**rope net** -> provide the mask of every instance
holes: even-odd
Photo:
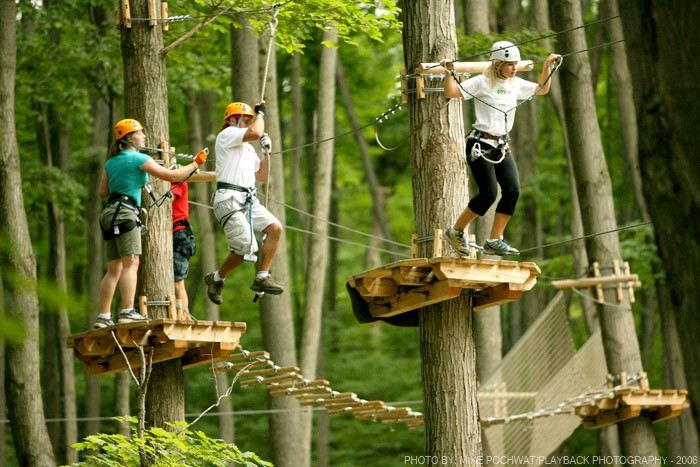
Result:
[[[589,391],[606,380],[607,371],[601,339],[599,333],[592,336],[580,350],[576,353],[567,318],[565,302],[560,291],[503,360],[499,368],[483,385],[479,392],[481,419],[485,421],[483,436],[485,456],[547,456],[557,448],[576,428],[581,422],[578,416],[557,409],[566,400]]]

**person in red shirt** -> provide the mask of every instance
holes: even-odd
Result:
[[[181,301],[184,314],[186,317],[193,318],[189,313],[189,308],[188,297],[184,282],[189,273],[189,259],[196,253],[196,246],[195,237],[189,223],[189,214],[188,183],[171,183],[171,192],[173,195],[172,210],[173,232],[173,256],[175,297]]]

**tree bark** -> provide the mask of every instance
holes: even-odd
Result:
[[[131,28],[121,28],[121,45],[124,67],[125,117],[137,119],[144,126],[146,135],[146,146],[159,147],[161,143],[166,143],[169,150],[168,95],[166,76],[165,56],[160,53],[163,48],[162,28],[149,26],[147,22],[134,22]],[[172,238],[172,214],[170,201],[149,211],[148,234],[143,237],[143,253],[141,257],[138,277],[137,296],[146,296],[148,300],[164,300],[168,297],[174,297],[174,285]],[[146,426],[166,427],[166,422],[184,421],[184,387],[181,360],[175,359],[154,364],[146,396]],[[131,12],[134,17],[148,18],[148,2],[144,0],[131,1]],[[171,187],[169,182],[154,179],[151,183],[156,199]],[[167,318],[167,308],[162,306],[148,308],[150,318]]]
[[[392,238],[390,229],[390,225],[385,210],[385,203],[383,203],[383,192],[372,163],[367,142],[360,132],[355,132],[354,136],[360,152],[365,176],[372,199],[372,214],[375,219],[384,239],[390,242]],[[359,128],[361,125],[355,109],[351,93],[346,79],[342,62],[338,60],[336,76],[345,108],[351,128]],[[396,252],[396,247],[394,243],[388,243],[384,246],[392,252]],[[390,260],[395,261],[400,257],[393,253]]]
[[[688,3],[676,1],[658,4],[637,0],[618,0],[631,70],[639,135],[639,159],[642,172],[643,191],[654,226],[657,244],[664,268],[669,300],[661,305],[662,309],[673,310],[682,348],[692,413],[699,431],[698,405],[700,401],[700,348],[697,344],[697,337],[700,332],[700,318],[697,313],[697,305],[700,301],[697,279],[700,275],[700,227],[697,222],[697,209],[700,191],[697,185],[697,175],[700,171],[700,163],[694,149],[699,131],[697,119],[689,117],[699,113],[698,84],[692,77],[698,73],[698,62],[693,58],[700,38],[694,22],[700,13],[700,5],[695,2]],[[684,68],[683,73],[674,72],[680,63]]]
[[[471,304],[465,296],[420,309],[419,314],[424,406],[425,456],[446,456],[454,464],[476,465],[481,452],[481,431],[476,394],[476,367]],[[419,237],[433,235],[435,229],[451,225],[464,207],[468,191],[461,101],[455,99],[445,108],[440,109],[445,97],[438,94],[428,94],[425,99],[410,98],[409,103],[409,128],[415,128],[422,123],[420,130],[411,133],[411,161],[416,228]],[[412,69],[422,62],[457,56],[457,50],[454,11],[451,2],[421,0],[402,3],[407,66]],[[430,245],[420,244],[419,256],[429,256]]]
[[[0,249],[0,263],[2,267],[5,309],[7,315],[23,324],[26,333],[22,340],[5,341],[5,386],[7,401],[7,413],[10,423],[15,451],[20,465],[41,467],[56,465],[44,416],[44,409],[41,397],[39,335],[39,308],[36,278],[36,261],[31,244],[22,191],[20,161],[15,122],[15,84],[17,56],[16,41],[16,28],[17,8],[14,0],[0,0],[0,116],[0,215],[0,235],[4,247]]]
[[[566,122],[585,232],[589,234],[607,231],[616,228],[616,224],[611,183],[602,146],[590,76],[590,66],[585,56],[578,54],[568,57],[566,67],[560,71],[565,113],[577,117]],[[617,305],[615,290],[605,290],[605,305],[598,305],[598,309],[608,370],[617,376],[624,372],[634,376],[642,370],[641,357],[629,300],[626,296]],[[635,418],[619,424],[623,455],[658,456],[658,451],[650,421],[645,418]],[[598,262],[603,267],[612,266],[614,260],[622,260],[619,241],[617,234],[587,238],[586,244],[589,260]],[[580,3],[572,0],[553,0],[550,5],[553,20],[565,29],[573,28],[583,23]],[[586,49],[585,32],[579,29],[559,36],[562,54]]]
[[[265,349],[269,351],[272,359],[280,366],[297,366],[297,358],[295,344],[295,327],[291,297],[286,235],[283,235],[272,266],[276,280],[287,288],[283,295],[264,295],[260,302],[260,318]],[[306,440],[300,427],[302,417],[298,411],[300,406],[296,398],[288,397],[269,397],[269,403],[272,413],[269,420],[272,445],[271,459],[274,465],[282,467],[296,467],[310,465],[309,450],[299,448]],[[278,93],[276,49],[272,47],[269,62],[265,98],[268,111],[266,122],[266,130],[273,142],[273,154],[281,150],[283,141],[280,125],[280,110]],[[269,201],[266,206],[283,225],[287,225],[285,204],[284,154],[271,155],[270,175],[265,189],[265,201]],[[264,35],[262,39],[260,68],[264,71],[266,57],[268,36]]]
[[[204,206],[190,206],[193,215],[197,220],[195,233],[196,241],[196,253],[200,258],[199,275],[191,269],[187,281],[189,282],[188,295],[193,298],[197,295],[191,292],[194,290],[202,290],[200,278],[204,276],[203,271],[212,271],[216,269],[216,241],[213,218],[210,210]],[[192,88],[188,88],[184,90],[185,96],[185,113],[188,124],[189,150],[191,154],[195,154],[204,147],[204,128],[211,129],[211,125],[203,125],[202,111],[207,116],[211,111],[211,105],[199,105],[202,99],[208,104],[208,100],[195,92]],[[232,416],[222,414],[230,414],[233,410],[232,398],[228,397],[220,400],[216,410],[221,414],[218,418],[219,426],[219,437],[229,443],[234,443],[234,420]],[[194,316],[202,316],[209,321],[220,321],[219,307],[209,300],[203,300],[205,312],[197,314],[194,309],[195,299],[189,301],[189,312]],[[208,183],[190,183],[191,200],[203,204],[207,204],[209,199]],[[229,379],[226,373],[213,373],[216,378],[216,388],[218,396],[228,391]]]
[[[322,46],[319,67],[318,124],[316,141],[325,141],[317,145],[316,162],[313,173],[311,220],[309,230],[314,233],[309,239],[308,267],[306,271],[305,313],[303,317],[300,355],[300,369],[306,379],[316,379],[318,356],[321,346],[321,334],[326,271],[328,259],[328,226],[334,158],[334,142],[332,138],[335,127],[335,104],[337,48]],[[302,430],[308,438],[304,440],[304,446],[309,446],[311,433],[311,412],[304,412]],[[337,38],[333,32],[325,31],[322,40],[335,42]]]

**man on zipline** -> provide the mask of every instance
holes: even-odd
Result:
[[[230,253],[218,270],[205,276],[208,297],[215,305],[223,302],[222,293],[225,277],[245,260],[255,261],[258,243],[262,243],[257,275],[250,288],[257,293],[281,294],[284,289],[273,281],[269,271],[281,239],[283,228],[278,219],[259,203],[255,186],[256,180],[266,182],[270,160],[271,140],[264,132],[264,117],[266,110],[264,102],[257,104],[254,109],[245,103],[233,102],[226,107],[223,127],[217,137],[215,146],[217,190],[212,198],[214,215],[223,228]],[[250,142],[259,140],[263,152],[262,159],[257,155]]]

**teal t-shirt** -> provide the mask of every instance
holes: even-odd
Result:
[[[110,195],[114,193],[118,193],[130,196],[135,199],[140,207],[141,202],[141,191],[143,187],[148,181],[148,173],[141,169],[145,162],[149,160],[150,156],[131,150],[122,150],[119,154],[109,159],[105,165],[105,170],[108,178]]]

